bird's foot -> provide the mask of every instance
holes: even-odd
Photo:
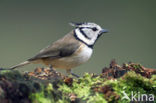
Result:
[[[81,77],[80,76],[71,72],[71,75],[76,77],[77,78]]]
[[[73,77],[79,78],[80,76],[71,72],[71,69],[66,70],[67,74],[70,75],[75,76]]]

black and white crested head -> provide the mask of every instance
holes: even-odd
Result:
[[[98,25],[94,23],[89,22],[87,23],[70,23],[71,25],[76,27],[74,31],[75,34],[74,35],[76,38],[77,39],[84,43],[88,46],[92,48],[97,39],[101,36],[101,34],[105,33],[108,31],[102,28]]]

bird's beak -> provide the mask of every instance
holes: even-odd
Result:
[[[100,32],[100,34],[107,33],[109,31],[105,29],[102,29]]]

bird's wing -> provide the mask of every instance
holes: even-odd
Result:
[[[80,46],[81,45],[76,42],[77,43],[70,42],[72,43],[67,42],[69,43],[60,43],[62,44],[58,43],[54,43],[53,45],[49,46],[46,48],[42,50],[35,56],[29,59],[29,61],[33,61],[38,59],[49,58],[57,58],[69,56],[73,54]]]

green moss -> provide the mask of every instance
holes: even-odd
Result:
[[[97,93],[93,96],[90,96],[87,102],[88,103],[107,103],[107,102],[103,97],[105,96],[102,94]]]
[[[142,67],[141,64],[133,64],[132,66],[133,68],[141,70]]]
[[[124,77],[119,79],[116,81],[112,81],[108,84],[111,85],[112,85],[116,93],[120,95],[120,97],[123,97],[124,96],[123,92],[124,92],[129,96],[127,97],[131,97],[132,92],[132,90],[134,94],[139,94],[137,93],[144,94],[154,94],[156,99],[156,94],[155,81],[145,78],[140,75],[135,73],[136,72],[128,72]],[[128,103],[131,101],[127,101],[127,99],[125,100],[119,100],[119,103]]]
[[[81,78],[78,80],[74,80],[73,84],[70,88],[69,86],[65,84],[61,85],[60,86],[59,90],[63,92],[65,97],[66,94],[72,93],[76,94],[80,99],[85,100],[89,103],[99,103],[102,101],[105,103],[106,101],[103,96],[106,95],[99,92],[95,92],[91,89],[94,87],[101,87],[107,85],[111,86],[114,90],[115,93],[120,96],[120,98],[119,100],[115,100],[113,96],[108,99],[107,102],[110,102],[127,103],[131,102],[126,99],[127,100],[121,100],[121,96],[122,98],[124,96],[123,92],[124,92],[130,97],[133,90],[134,95],[135,94],[139,93],[142,94],[154,94],[156,97],[156,90],[155,86],[156,86],[155,76],[154,76],[150,79],[145,78],[138,74],[135,74],[137,73],[130,71],[132,72],[128,72],[124,77],[118,79],[112,80],[105,80],[104,78],[100,78],[100,76],[94,77],[91,76],[91,74],[86,73],[83,78]]]
[[[31,103],[70,103],[71,101],[75,101],[76,103],[80,103],[84,102],[89,103],[128,103],[131,101],[126,99],[121,99],[123,98],[125,92],[130,98],[132,92],[132,90],[134,94],[139,92],[141,94],[154,94],[156,99],[156,75],[153,75],[150,79],[144,77],[139,74],[134,73],[136,72],[131,71],[127,73],[123,76],[117,79],[111,79],[103,78],[99,75],[95,75],[87,73],[84,74],[84,76],[78,79],[73,79],[72,77],[72,81],[70,85],[69,85],[63,81],[65,80],[61,79],[53,82],[49,82],[49,80],[45,81],[39,80],[36,78],[29,78],[29,79],[24,75],[20,73],[17,71],[8,71],[4,72],[0,72],[0,78],[1,79],[0,83],[0,93],[2,94],[6,94],[5,92],[6,92],[10,95],[13,95],[14,98],[21,98],[20,94],[23,93],[22,98],[27,98],[30,102]],[[16,90],[14,91],[19,91],[20,96],[19,94],[15,92],[15,94],[11,92],[12,88]],[[2,88],[1,89],[2,86],[6,87],[8,91],[4,91],[6,90]],[[5,95],[0,95],[0,99],[5,97]],[[11,85],[11,87],[7,87],[8,85]],[[11,97],[10,101],[13,100]],[[135,67],[138,68],[140,67]]]
[[[40,92],[38,92],[30,94],[29,98],[31,99],[32,103],[55,103],[55,101],[53,95],[51,93],[53,90],[52,84],[50,83],[46,86],[48,87],[43,87],[42,85],[42,88]]]
[[[92,87],[98,86],[102,86],[104,81],[104,79],[102,78],[99,77],[101,76],[93,77],[93,74],[85,73],[84,76],[77,80],[74,79],[74,81],[71,87],[67,86],[66,84],[60,85],[60,86],[59,90],[63,92],[64,96],[67,94],[72,93],[76,94],[78,98],[82,99],[82,100],[87,102],[88,103],[107,103],[105,99],[103,94],[101,93],[100,93],[93,91]]]
[[[42,87],[40,91],[38,92],[37,92],[30,94],[29,98],[30,98],[32,103],[69,103],[69,100],[64,99],[60,94],[61,93],[56,93],[53,87],[53,84],[49,83],[47,84],[49,85],[43,86],[45,85],[40,86]]]
[[[13,71],[7,70],[3,70],[5,71],[0,71],[0,76],[2,76],[10,80],[19,80],[23,79],[22,75],[19,71],[15,70]]]

